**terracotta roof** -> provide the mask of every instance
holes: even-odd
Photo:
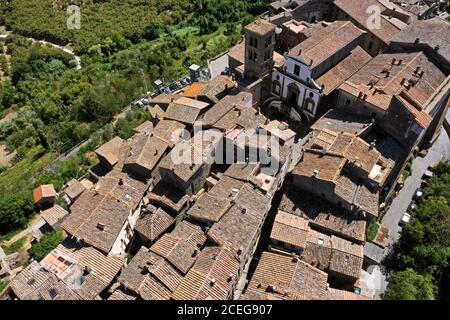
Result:
[[[135,230],[146,238],[152,242],[165,232],[171,225],[175,223],[175,219],[165,211],[161,208],[157,208],[157,209],[153,207],[153,209],[143,212],[136,225]]]
[[[41,185],[33,190],[33,195],[34,203],[37,203],[44,199],[53,198],[57,195],[55,190],[53,184],[47,184],[45,185]]]
[[[236,282],[237,273],[239,269],[239,263],[228,249],[221,247],[205,247],[200,253],[195,263],[180,283],[180,284],[174,292],[173,297],[176,300],[204,300],[208,299],[223,300],[230,298],[231,289]]]
[[[43,269],[37,261],[33,261],[11,281],[11,288],[20,300],[26,300],[41,299],[50,300],[50,290],[52,290],[53,299],[58,300],[78,300],[79,298],[76,294],[69,290],[67,290],[63,282],[59,280],[54,274]]]
[[[171,144],[176,143],[179,138],[179,133],[181,133],[185,129],[185,125],[177,121],[165,119],[162,120],[158,122],[153,131],[153,135]]]
[[[293,174],[298,175],[309,177],[313,176],[316,169],[318,178],[321,180],[335,182],[338,178],[343,167],[346,161],[346,159],[342,156],[330,154],[321,154],[318,152],[307,150],[303,154],[303,159],[294,169]]]
[[[220,75],[206,83],[206,87],[201,90],[198,94],[198,97],[205,97],[212,103],[216,103],[230,90],[236,86],[236,82],[232,80],[232,78],[224,75]]]
[[[343,111],[339,109],[331,109],[310,127],[315,131],[322,131],[326,129],[337,132],[343,132],[358,136],[362,133],[370,128],[372,124],[371,119],[366,117],[362,117],[353,113]]]
[[[230,49],[228,53],[228,56],[233,59],[241,63],[242,64],[244,64],[245,60],[245,41],[241,41]]]
[[[360,275],[363,261],[363,246],[343,239],[335,236],[331,236],[312,230],[308,234],[307,243],[301,259],[322,270],[328,270],[337,274],[357,279]]]
[[[361,97],[361,94],[366,94],[365,101],[378,108],[386,111],[389,107],[393,97],[403,91],[405,91],[415,104],[424,108],[427,101],[441,84],[445,80],[445,76],[434,63],[429,60],[423,52],[405,52],[403,53],[387,53],[378,55],[340,86],[340,90],[344,91],[356,97]]]
[[[376,148],[372,147],[366,142],[357,136],[352,142],[349,148],[346,149],[345,156],[349,162],[353,163],[361,168],[369,174],[375,165],[381,157],[380,152]]]
[[[281,122],[277,120],[273,120],[266,124],[261,127],[268,132],[271,135],[281,140],[283,143],[290,140],[295,138],[296,134],[293,130],[289,129],[289,127],[287,123]]]
[[[325,73],[318,78],[315,82],[320,86],[324,85],[324,93],[328,95],[329,94],[336,89],[356,72],[371,60],[372,58],[366,51],[359,46],[357,46],[349,55]]]
[[[328,288],[326,295],[325,300],[371,300],[373,299],[364,295],[358,294],[357,294],[353,292],[331,288]]]
[[[206,236],[201,229],[201,228],[188,222],[183,219],[170,234],[165,234],[149,248],[151,251],[163,257],[168,261],[182,273],[186,274],[194,263],[201,248],[206,240]]]
[[[139,135],[134,137],[132,147],[124,163],[125,167],[129,167],[129,170],[137,171],[141,172],[141,167],[145,173],[146,171],[146,176],[150,176],[152,171],[168,149],[169,145],[166,141],[162,140],[155,136],[151,135]]]
[[[198,82],[195,82],[193,83],[187,87],[181,95],[184,97],[195,98],[197,97],[199,92],[205,88],[206,84]]]
[[[407,110],[413,114],[415,119],[419,126],[420,126],[425,129],[427,129],[433,120],[431,116],[426,113],[425,111],[421,110],[415,106],[407,99],[401,96],[395,96],[396,100],[397,98]]]
[[[144,299],[149,300],[154,300],[169,299],[171,292],[176,289],[182,279],[182,275],[168,263],[165,259],[144,247],[141,247],[138,252],[123,270],[119,278],[119,282],[126,288],[139,295]]]
[[[147,196],[153,203],[164,206],[166,208],[172,210],[177,213],[181,211],[185,206],[189,200],[189,195],[175,188],[166,182],[160,180],[153,189],[149,192]]]
[[[404,30],[395,36],[392,41],[393,43],[408,44],[414,45],[416,48],[426,46],[430,49],[434,50],[439,45],[439,49],[434,54],[438,55],[448,63],[450,63],[450,30],[449,23],[437,17],[429,20],[419,20],[409,26]],[[419,39],[419,43],[416,43],[416,39]]]
[[[165,110],[161,108],[157,103],[156,105],[150,106],[147,107],[148,113],[149,111],[153,119],[163,119],[165,115]]]
[[[271,201],[271,197],[269,195],[265,194],[251,184],[247,182],[240,190],[234,199],[235,204],[240,207],[245,209],[252,214],[258,217],[259,219],[264,220],[265,217],[270,208]]]
[[[108,300],[136,300],[136,296],[134,296],[125,292],[119,288],[120,289],[116,289],[108,298]]]
[[[259,234],[259,228],[263,221],[254,213],[252,213],[239,206],[232,206],[225,214],[222,218],[209,229],[208,235],[213,241],[222,246],[226,246],[230,248],[237,259],[241,259],[241,257],[246,257],[248,253],[252,248],[252,245]]]
[[[355,26],[352,22],[346,21],[335,21],[324,29],[328,32],[322,32],[318,34],[313,34],[307,39],[289,51],[289,55],[299,55],[313,68],[314,68],[353,43],[365,33]]]
[[[327,233],[331,233],[355,241],[362,243],[365,239],[366,220],[362,218],[349,215],[341,208],[330,203],[319,197],[303,191],[289,183],[279,205],[279,209],[289,213],[294,214],[309,220],[309,225],[317,229],[322,230]]]
[[[208,193],[203,193],[198,199],[192,207],[188,210],[187,215],[193,218],[201,221],[212,222],[218,222],[225,213],[231,205],[231,199],[213,196]]]
[[[389,44],[396,34],[408,25],[395,17],[389,18],[390,17],[383,14],[387,8],[386,5],[387,1],[369,0],[359,1],[357,6],[355,4],[355,0],[335,0],[333,4],[343,11],[360,25],[369,30],[386,44]],[[372,20],[370,19],[372,12],[369,6],[376,6],[380,9],[382,14],[380,21],[381,24],[379,28],[374,28],[367,24]],[[403,12],[401,8],[392,4],[396,9],[397,12]]]
[[[197,120],[199,116],[209,105],[207,103],[189,98],[183,97],[170,104],[166,111],[165,118],[175,120],[184,123],[189,124],[193,124]]]
[[[69,213],[69,212],[60,206],[56,204],[54,206],[43,211],[42,212],[42,218],[52,227],[61,222]]]
[[[79,181],[75,179],[73,179],[68,182],[68,186],[65,190],[64,188],[64,193],[66,193],[68,197],[72,200],[76,199],[80,194],[86,190],[86,187],[79,182]]]
[[[133,208],[139,203],[147,189],[148,189],[148,185],[144,182],[133,178],[133,174],[122,171],[117,168],[116,167],[105,176],[100,178],[95,187],[96,191],[102,194],[109,194],[127,205],[131,208]]]
[[[332,251],[329,269],[334,272],[345,275],[355,278],[359,278],[363,263],[363,257],[364,257],[362,245],[353,243],[335,236],[331,236],[332,247]]]
[[[211,158],[214,154],[214,151],[222,137],[217,131],[211,130],[207,130],[196,134],[205,138],[200,139],[194,138],[187,140],[180,141],[171,151],[168,155],[163,158],[159,165],[160,169],[166,170],[172,172],[172,174],[178,177],[181,181],[186,182],[190,180],[199,170],[202,170],[203,166],[211,163]]]
[[[104,159],[112,166],[114,166],[119,160],[119,156],[120,148],[123,142],[123,141],[119,136],[115,137],[111,140],[104,144],[102,146],[95,150],[95,152],[98,156],[103,158]]]
[[[104,195],[91,191],[86,191],[80,196],[71,208],[71,213],[64,221],[61,226],[65,231],[72,235],[80,237],[83,241],[101,250],[106,253],[110,251],[122,228],[131,211],[130,207],[122,201],[109,195]]]
[[[306,244],[306,240],[309,230],[308,221],[298,216],[293,215],[282,211],[279,211],[276,216],[271,232],[270,239],[276,241],[280,241],[288,245],[293,245],[300,248],[304,248]]]
[[[244,181],[229,177],[224,175],[220,179],[211,189],[208,193],[211,196],[225,198],[234,198],[238,193],[245,183]]]
[[[228,114],[232,109],[239,110],[246,107],[251,107],[252,94],[245,92],[241,92],[236,95],[228,95],[223,98],[219,101],[206,112],[203,117],[201,121],[204,126],[211,126],[215,124]]]
[[[150,134],[153,130],[153,124],[151,121],[147,120],[135,128],[133,129],[134,133],[139,134]]]
[[[322,130],[313,132],[313,138],[311,139],[304,145],[303,149],[314,151],[319,153],[325,150],[327,154],[339,156],[345,156],[352,143],[355,138],[354,134],[344,133],[340,133],[327,129]]]
[[[248,181],[250,177],[254,175],[257,171],[260,165],[259,163],[234,163],[230,165],[230,167],[224,172],[224,176],[230,177],[234,179],[245,181]]]
[[[263,252],[253,275],[248,286],[247,291],[253,291],[271,295],[282,299],[303,300],[320,300],[325,298],[327,286],[327,274],[296,258],[288,256],[267,252]]]
[[[81,298],[89,300],[95,299],[105,288],[109,286],[119,271],[124,261],[119,258],[106,256],[101,253],[92,247],[80,247],[69,240],[66,240],[59,245],[43,259],[40,263],[43,268],[53,273],[68,286],[75,284],[71,289]],[[76,276],[75,267],[79,271],[78,279],[73,278]]]
[[[178,94],[172,94],[162,93],[155,97],[150,100],[151,105],[156,104],[168,104],[179,98],[181,96]]]

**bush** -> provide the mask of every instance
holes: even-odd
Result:
[[[54,249],[63,241],[64,237],[62,232],[53,231],[44,235],[38,243],[32,245],[29,251],[30,256],[34,259],[38,261],[42,260],[44,257]]]
[[[7,287],[9,282],[8,281],[4,281],[0,280],[0,293]]]

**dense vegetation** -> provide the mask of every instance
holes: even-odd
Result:
[[[0,24],[4,24],[13,34],[5,40],[6,51],[0,54],[0,66],[6,77],[0,83],[0,118],[13,110],[19,114],[14,120],[0,124],[0,143],[17,152],[10,168],[0,167],[0,235],[25,227],[28,219],[32,216],[31,189],[39,183],[54,183],[57,189],[71,178],[81,176],[94,161],[88,152],[116,134],[124,138],[131,136],[133,127],[146,120],[149,116],[135,110],[113,124],[110,123],[119,112],[135,98],[144,92],[144,80],[150,90],[154,80],[159,78],[166,82],[187,74],[187,69],[193,62],[204,66],[207,59],[225,50],[241,38],[243,26],[266,9],[267,0],[196,0],[192,1],[122,0],[97,1],[93,0],[17,0],[0,2]],[[61,44],[70,44],[81,57],[82,69],[76,70],[74,57],[58,49],[29,40],[25,36]],[[66,25],[68,15],[66,9],[69,4],[79,5],[81,9],[81,29],[69,30]],[[81,148],[75,159],[54,162],[60,154],[88,138],[90,142]]]
[[[449,299],[449,287],[450,237],[450,163],[441,161],[436,168],[435,173],[425,190],[423,198],[410,221],[403,229],[398,243],[385,262],[388,271],[394,272],[389,277],[389,285],[386,294],[386,299],[429,299],[436,298]]]
[[[38,243],[33,244],[29,251],[30,256],[35,260],[39,261],[45,257],[49,253],[54,249],[63,241],[64,237],[62,232],[51,231],[53,232],[46,233],[41,239]]]

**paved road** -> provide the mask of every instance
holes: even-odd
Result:
[[[212,79],[219,75],[224,71],[227,66],[228,68],[228,54],[226,53],[214,59],[209,61],[208,66],[210,73]]]
[[[416,189],[420,186],[422,176],[428,166],[437,164],[440,160],[445,159],[450,160],[450,141],[443,127],[439,136],[430,149],[425,158],[418,157],[413,160],[412,167],[412,175],[406,179],[404,186],[401,190],[398,195],[393,201],[389,209],[382,220],[382,224],[389,228],[390,232],[390,243],[393,243],[397,241],[399,237],[399,233],[401,229],[398,224],[403,214],[407,209]],[[447,119],[450,119],[450,112],[448,112]]]

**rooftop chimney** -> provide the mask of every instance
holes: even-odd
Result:
[[[315,169],[313,171],[313,177],[318,178],[319,172],[319,170]]]

